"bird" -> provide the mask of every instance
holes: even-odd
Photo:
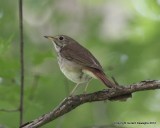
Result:
[[[86,92],[90,80],[91,82],[92,78],[99,79],[103,84],[109,88],[116,88],[117,86],[115,83],[110,80],[109,79],[104,72],[104,71],[100,63],[88,49],[82,46],[82,45],[72,38],[66,35],[59,35],[55,36],[43,36],[46,38],[52,41],[53,44],[56,52],[57,54],[58,62],[60,69],[65,76],[70,80],[75,83],[76,83],[76,85],[69,95],[72,95],[76,89],[80,84],[86,83],[85,92]]]

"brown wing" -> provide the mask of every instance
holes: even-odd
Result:
[[[79,44],[77,43],[72,43],[70,44],[69,44],[62,48],[60,52],[61,56],[69,60],[76,62],[78,64],[88,67],[96,68],[97,69],[103,71],[102,67],[96,58],[85,48]]]
[[[100,64],[96,58],[85,48],[79,44],[77,43],[71,43],[73,44],[69,44],[62,48],[60,52],[61,56],[69,60],[73,61],[78,64],[83,65],[88,70],[94,73],[96,77],[102,81],[106,86],[110,88],[115,87],[115,84],[107,78]]]

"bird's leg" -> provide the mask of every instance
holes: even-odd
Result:
[[[84,92],[84,94],[86,94],[88,86],[89,86],[89,82],[93,79],[91,78],[86,84]]]
[[[76,85],[70,93],[70,96],[72,96],[76,89],[79,85],[79,83],[76,84]]]

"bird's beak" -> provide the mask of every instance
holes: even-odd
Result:
[[[55,40],[55,37],[51,36],[44,36],[44,37],[53,41]]]

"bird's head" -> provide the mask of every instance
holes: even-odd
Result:
[[[75,41],[71,38],[65,35],[58,35],[56,36],[43,36],[46,38],[52,41],[55,47],[55,49],[59,51],[60,49],[69,44],[74,42]]]

